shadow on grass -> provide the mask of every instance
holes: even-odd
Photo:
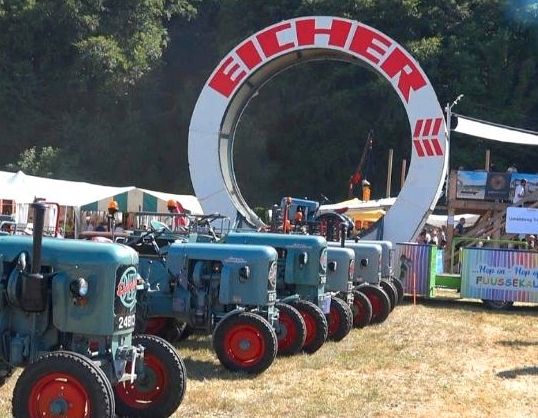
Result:
[[[513,379],[518,377],[519,376],[528,376],[526,375],[534,376],[538,375],[538,367],[536,366],[532,366],[530,367],[526,367],[509,370],[504,371],[497,373],[497,377],[508,379]]]
[[[503,341],[498,341],[497,344],[508,347],[521,347],[538,346],[538,341],[533,341],[513,340],[501,340]]]
[[[417,297],[417,305],[421,305],[430,307],[434,309],[447,309],[462,310],[476,312],[489,312],[493,314],[508,315],[518,315],[522,314],[527,315],[538,316],[538,305],[516,305],[504,310],[492,310],[487,308],[481,301],[475,300],[452,298],[434,298],[430,299],[421,297]],[[406,296],[401,305],[412,305],[413,301],[412,296]]]
[[[250,380],[255,378],[258,376],[241,372],[232,372],[228,370],[221,364],[210,361],[205,361],[188,357],[183,359],[187,370],[187,375],[189,380],[196,380],[201,381],[214,379],[225,380]]]
[[[174,343],[176,348],[182,348],[196,350],[204,349],[213,350],[211,340],[209,336],[201,334],[193,334],[188,338],[184,340]]]

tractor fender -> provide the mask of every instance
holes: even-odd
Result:
[[[223,316],[220,319],[216,325],[213,330],[213,335],[223,321],[225,319],[234,315],[237,315],[246,311],[246,309],[241,307],[235,309],[234,310],[227,313]]]
[[[289,304],[294,302],[299,299],[300,299],[300,296],[298,294],[294,294],[294,295],[287,296],[283,298],[278,299],[278,302],[283,303]]]

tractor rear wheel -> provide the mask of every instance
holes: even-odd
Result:
[[[172,345],[163,339],[153,335],[135,335],[133,339],[132,345],[142,345],[144,349],[144,371],[133,382],[127,381],[118,383],[114,386],[117,414],[121,416],[137,418],[154,417],[166,417],[172,415],[182,402],[186,386],[186,370],[183,362]]]
[[[304,319],[297,309],[286,303],[277,303],[276,307],[279,311],[279,317],[276,332],[278,343],[278,355],[282,355],[284,356],[296,354],[302,350],[306,337],[306,327]]]
[[[382,288],[378,286],[370,284],[364,284],[357,287],[360,292],[364,293],[369,300],[372,306],[372,316],[371,323],[381,323],[385,321],[388,317],[390,312],[390,301],[388,296]]]
[[[381,287],[385,292],[389,298],[391,306],[390,309],[391,313],[392,312],[396,305],[398,300],[398,296],[396,287],[389,281],[385,279],[382,279],[379,284]]]
[[[213,333],[213,344],[216,354],[223,366],[232,371],[241,371],[252,374],[260,373],[266,370],[274,361],[278,348],[278,342],[275,332],[267,320],[256,314],[248,312],[243,312],[224,318],[218,323]]]
[[[155,335],[164,339],[172,344],[182,341],[192,334],[193,330],[189,325],[174,318],[166,317],[153,317],[146,320],[143,330],[143,334]]]
[[[115,416],[114,407],[114,399],[111,395],[110,384],[102,371],[87,358],[79,354],[66,351],[57,351],[44,354],[36,361],[25,368],[17,382],[13,393],[12,412],[14,417],[53,417],[57,416],[68,417],[96,417],[111,418]]]
[[[331,300],[330,311],[327,316],[328,324],[328,339],[334,341],[341,341],[344,337],[348,335],[352,328],[353,320],[353,314],[349,305],[341,299],[337,297],[333,297]]]
[[[514,302],[512,301],[489,300],[488,300],[482,300],[486,307],[491,310],[501,311],[510,309],[513,305]]]
[[[398,304],[400,304],[403,302],[404,294],[404,288],[402,283],[398,278],[394,277],[392,277],[391,281],[392,283],[395,287],[398,293]]]
[[[325,316],[322,310],[316,305],[306,300],[298,299],[290,304],[299,311],[303,317],[306,327],[306,338],[303,347],[303,351],[310,354],[314,353],[323,345],[327,338],[328,332],[328,324]]]
[[[365,294],[357,290],[353,290],[354,297],[353,304],[351,308],[353,313],[353,326],[356,328],[362,328],[370,324],[372,317],[372,306],[369,299]]]

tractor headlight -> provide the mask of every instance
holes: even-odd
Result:
[[[79,297],[86,297],[88,293],[88,290],[89,286],[87,280],[83,278],[79,278],[75,280],[73,280],[70,284],[70,289],[73,295]]]

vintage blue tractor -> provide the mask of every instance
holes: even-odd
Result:
[[[394,276],[393,268],[394,258],[394,249],[391,241],[383,240],[361,240],[349,242],[356,242],[366,244],[376,244],[380,245],[382,249],[381,266],[381,281],[380,283],[388,294],[393,292],[392,287],[382,283],[387,282],[393,286],[396,290],[395,301],[397,305],[403,301],[404,293],[403,285],[399,279]]]
[[[139,318],[145,322],[139,326],[146,332],[162,336],[171,341],[176,341],[189,332],[195,330],[213,335],[213,346],[220,361],[228,370],[260,373],[267,369],[274,361],[277,351],[277,337],[273,328],[278,320],[278,312],[275,307],[276,295],[277,253],[272,247],[251,247],[210,243],[187,242],[188,237],[179,240],[162,222],[151,221],[151,230],[129,240],[127,244],[136,249],[140,258],[140,273],[149,286],[139,294]]]
[[[347,241],[345,242],[346,248],[352,249],[355,253],[355,259],[359,261],[355,264],[354,279],[355,288],[364,294],[370,301],[372,308],[372,314],[371,323],[380,323],[385,321],[388,317],[392,309],[390,298],[381,286],[381,263],[382,249],[380,245],[376,244],[363,244]],[[329,247],[340,247],[342,243],[328,242]]]
[[[111,418],[116,416],[143,417],[167,417],[175,411],[183,399],[186,382],[186,372],[183,362],[172,346],[161,338],[147,335],[133,336],[137,303],[137,289],[142,283],[137,270],[138,258],[137,253],[127,246],[42,238],[45,203],[34,203],[34,237],[0,236],[0,330],[2,337],[0,348],[0,378],[3,383],[19,365],[25,367],[13,391],[12,411],[14,417],[98,417]]]
[[[355,253],[352,249],[329,246],[327,250],[327,280],[325,289],[342,301],[344,301],[350,306],[352,315],[351,320],[354,327],[359,328],[365,327],[370,323],[372,316],[372,306],[367,296],[355,288],[354,282],[355,260]],[[343,322],[342,318],[344,314],[343,310],[332,309],[329,318],[329,338],[336,333],[341,332],[341,328],[339,328]],[[335,299],[333,296],[333,303]]]
[[[332,298],[330,293],[325,290],[327,261],[327,245],[325,239],[319,236],[297,235],[291,235],[272,233],[254,233],[232,232],[223,237],[222,242],[247,245],[268,245],[276,249],[278,255],[277,296],[279,303],[293,306],[303,317],[306,327],[306,338],[302,349],[309,354],[318,350],[326,340],[328,333],[328,323],[325,315],[329,315],[332,307]]]

